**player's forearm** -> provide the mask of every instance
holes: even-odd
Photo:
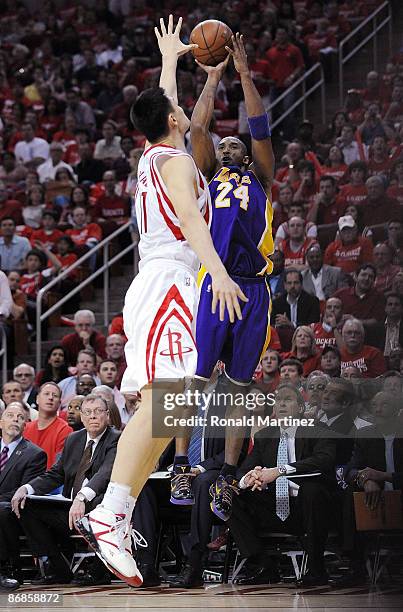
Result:
[[[214,111],[214,106],[217,89],[219,81],[214,77],[209,75],[201,94],[194,108],[191,119],[191,129],[201,129],[208,131]]]
[[[222,274],[227,274],[225,268],[218,255],[214,247],[209,229],[200,212],[196,209],[188,214],[185,218],[181,219],[180,224],[181,230],[187,241],[198,257],[201,263],[206,269],[212,277],[216,277]]]
[[[259,93],[254,83],[250,72],[245,72],[240,75],[242,89],[244,94],[246,111],[248,117],[258,117],[264,115],[266,111],[264,107],[263,102]]]
[[[173,56],[162,56],[162,67],[159,85],[165,90],[166,94],[174,99],[176,103],[178,102],[177,87],[176,77],[177,63],[177,55]]]

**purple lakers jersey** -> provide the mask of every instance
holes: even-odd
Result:
[[[252,171],[243,172],[237,167],[223,167],[218,171],[209,184],[212,204],[212,215],[211,232],[215,248],[230,275],[244,277],[252,277],[265,272],[270,273],[272,269],[272,263],[268,257],[273,252],[274,246],[272,234],[272,225],[273,209],[261,184]]]

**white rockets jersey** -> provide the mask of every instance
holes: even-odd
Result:
[[[186,153],[167,145],[153,145],[145,150],[139,162],[138,169],[138,179],[135,197],[135,207],[140,237],[139,246],[140,266],[151,260],[160,259],[177,260],[197,271],[199,264],[198,258],[181,232],[180,223],[168,194],[167,189],[158,170],[157,159],[162,156],[190,156]],[[207,181],[195,165],[197,175],[198,195],[198,206],[208,225],[211,218],[211,201]]]

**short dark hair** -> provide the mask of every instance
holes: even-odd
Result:
[[[282,361],[283,362],[279,365],[279,369],[281,372],[282,367],[285,366],[292,366],[296,367],[299,375],[302,376],[303,372],[303,365],[301,361],[295,358],[289,358]]]
[[[328,175],[324,174],[326,175],[321,176],[320,181],[320,183],[327,181],[327,182],[331,182],[331,183],[334,188],[337,184],[337,182],[334,176]]]
[[[10,216],[6,216],[1,219],[0,224],[4,222],[5,221],[10,221],[10,219],[13,223],[15,227],[16,226],[16,222],[14,218]]]
[[[385,303],[390,298],[395,298],[399,300],[402,307],[403,305],[403,298],[399,293],[395,292],[390,292],[385,295]]]
[[[144,134],[148,141],[152,143],[157,141],[168,134],[168,116],[173,111],[173,107],[163,88],[160,87],[156,88],[150,88],[143,91],[132,106],[130,113],[130,117],[134,127]]]
[[[302,285],[303,281],[303,277],[301,271],[294,268],[287,268],[285,271],[284,276],[284,280],[287,281],[287,276],[292,273],[294,273],[298,274],[299,279]]]
[[[363,172],[365,179],[367,178],[368,174],[368,167],[366,163],[363,161],[357,160],[353,162],[348,166],[348,171],[350,175],[353,170],[360,170]]]
[[[356,276],[358,277],[359,273],[364,270],[368,268],[370,268],[373,272],[376,278],[377,272],[375,266],[371,263],[367,262],[369,263],[364,263],[361,265],[359,267],[356,272]]]

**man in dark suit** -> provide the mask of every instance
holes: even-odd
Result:
[[[304,409],[304,400],[298,390],[289,383],[283,383],[278,388],[274,413],[281,422],[280,427],[266,427],[255,435],[253,449],[241,466],[239,473],[241,489],[247,489],[238,496],[234,496],[232,514],[229,520],[230,529],[242,556],[247,559],[245,575],[236,580],[237,584],[261,584],[280,581],[278,571],[271,563],[264,552],[260,535],[261,529],[305,535],[305,549],[308,554],[308,571],[299,583],[304,586],[326,585],[328,578],[324,564],[324,548],[327,538],[329,510],[331,505],[331,494],[335,487],[335,467],[336,448],[334,440],[324,438],[326,432],[320,427],[286,426],[285,417],[299,418]],[[319,472],[319,476],[292,479],[292,475],[300,475]]]
[[[388,293],[386,297],[385,308],[385,319],[377,323],[367,336],[366,340],[368,344],[375,346],[381,350],[385,357],[389,357],[393,350],[403,346],[403,325],[402,321],[403,311],[403,300],[399,293]]]
[[[66,439],[61,457],[46,473],[31,480],[17,490],[12,499],[12,507],[20,521],[35,556],[48,556],[51,568],[50,573],[36,584],[49,584],[70,582],[72,575],[63,558],[57,542],[61,542],[68,550],[70,537],[76,521],[101,501],[108,485],[116,452],[119,433],[108,426],[109,413],[106,403],[102,398],[90,394],[83,401],[81,407],[81,417],[85,428],[69,435]],[[26,504],[27,494],[45,495],[62,485],[64,497],[72,499],[72,504],[48,501],[31,500]],[[83,584],[93,584],[104,583],[105,576],[99,573],[85,577]],[[98,562],[93,568],[94,573],[98,572],[101,564]]]
[[[302,288],[303,284],[303,278],[300,271],[291,268],[285,271],[285,293],[273,301],[272,318],[275,322],[276,327],[290,327],[294,328],[301,325],[307,325],[320,321],[320,307],[319,300],[314,296],[309,294]]]
[[[22,437],[26,421],[26,410],[20,401],[10,403],[5,409],[0,420],[0,427],[2,435],[0,443],[0,590],[5,590],[17,587],[21,580],[20,565],[19,536],[21,531],[19,523],[11,509],[11,500],[15,492],[21,484],[39,475],[45,471],[47,458],[44,451]]]
[[[306,253],[306,261],[309,267],[302,271],[303,283],[303,289],[311,295],[316,296],[319,300],[324,301],[331,297],[337,290],[348,286],[347,280],[341,269],[336,267],[323,264],[323,255],[319,244],[315,243],[309,247]]]

